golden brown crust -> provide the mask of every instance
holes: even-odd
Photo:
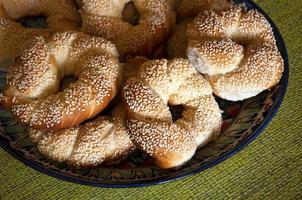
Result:
[[[234,5],[226,10],[218,11],[210,10],[202,12],[198,16],[188,27],[187,33],[189,40],[189,45],[187,51],[188,57],[196,69],[202,73],[207,74],[213,88],[214,93],[222,98],[235,101],[245,99],[254,96],[263,91],[277,84],[282,74],[284,66],[283,60],[276,45],[271,26],[264,16],[256,10],[247,10],[243,7],[239,5]]]
[[[162,0],[155,0],[151,1],[141,0],[132,0],[133,3],[140,15],[138,25],[132,25],[129,23],[122,20],[122,11],[125,4],[130,1],[122,1],[118,3],[109,0],[97,1],[87,1],[83,0],[82,4],[84,9],[81,11],[83,22],[82,30],[88,33],[104,37],[112,41],[116,44],[119,51],[122,57],[126,58],[129,56],[133,56],[137,55],[151,57],[154,51],[158,49],[169,35],[175,24],[175,15],[172,8],[172,4],[170,1]]]
[[[148,59],[144,57],[138,56],[137,57],[131,58],[126,60],[123,66],[123,74],[122,72],[123,79],[124,81],[136,75],[138,71],[138,69],[144,62],[148,61]]]
[[[1,3],[4,10],[5,10],[6,16],[13,20],[17,20],[23,17],[30,16],[46,15],[46,20],[49,28],[56,31],[69,30],[74,30],[78,29],[79,24],[80,20],[80,17],[72,0],[0,0],[0,5]]]
[[[15,58],[18,52],[23,46],[25,42],[38,35],[47,35],[50,33],[49,30],[45,29],[30,29],[22,27],[21,25],[9,19],[4,17],[0,17],[0,62],[11,59]]]
[[[0,17],[8,17],[8,15],[3,5],[0,3]]]
[[[172,168],[182,165],[192,157],[197,147],[205,144],[215,138],[213,135],[217,135],[217,130],[219,130],[221,125],[221,114],[218,105],[213,98],[210,84],[194,69],[186,59],[174,59],[170,61],[164,59],[160,60],[153,60],[143,63],[139,69],[137,76],[127,80],[122,90],[122,98],[127,112],[128,120],[127,125],[129,129],[131,138],[136,145],[155,159],[156,164],[163,168]],[[185,110],[182,118],[173,123],[171,114],[167,105],[168,103],[172,105],[183,105]]]
[[[0,0],[0,62],[11,59],[14,59],[20,48],[22,48],[22,44],[34,37],[38,35],[45,35],[50,34],[50,30],[56,31],[71,30],[75,30],[79,29],[80,17],[72,0],[54,0],[56,1],[48,0]],[[47,23],[49,29],[26,28],[14,20],[17,20],[23,17],[30,16],[37,16],[39,15],[45,15]]]
[[[128,80],[124,85],[122,93],[123,98],[126,103],[126,109],[128,114],[138,119],[148,118],[162,121],[166,121],[171,122],[172,118],[168,108],[165,103],[161,98],[158,98],[158,95],[146,84],[141,81],[136,79],[137,78],[133,78]]]
[[[30,129],[29,134],[33,141],[37,143],[39,150],[48,158],[62,162],[66,162],[75,167],[89,167],[96,166],[105,162],[119,161],[127,156],[130,152],[134,150],[135,148],[129,137],[125,122],[125,113],[124,108],[120,105],[115,107],[112,113],[112,117],[106,116],[99,117],[90,122],[87,122],[83,125],[67,129],[62,129],[57,131],[45,132]]]
[[[16,64],[9,68],[7,76],[7,85],[4,91],[1,99],[3,104],[7,107],[11,107],[13,114],[23,122],[28,124],[35,129],[50,130],[57,130],[63,128],[70,128],[94,116],[104,109],[117,93],[117,87],[119,86],[120,70],[117,51],[113,44],[101,38],[91,37],[82,33],[64,32],[54,34],[49,37],[40,36],[33,38],[23,51],[18,56]],[[72,74],[78,78],[76,82],[71,84],[61,92],[54,95],[58,91],[61,78]]]
[[[148,154],[154,158],[157,165],[162,168],[171,168],[176,167],[182,165],[187,161],[194,155],[196,148],[196,142],[194,138],[189,132],[183,129],[179,126],[174,125],[173,123],[160,122],[149,120],[140,120],[130,119],[127,124],[130,131],[130,137],[137,147],[148,153]]]
[[[167,53],[169,59],[176,58],[187,58],[186,51],[188,44],[187,29],[187,25],[192,22],[195,17],[201,12],[205,10],[218,10],[216,11],[224,10],[232,6],[232,2],[228,0],[180,0],[176,6],[177,17],[177,24],[175,30],[173,34],[168,41],[167,46]]]

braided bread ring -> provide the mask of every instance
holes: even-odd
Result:
[[[276,46],[274,36],[270,25],[263,15],[256,10],[251,10],[247,11],[241,6],[234,5],[230,9],[223,11],[217,11],[211,10],[202,12],[188,27],[187,34],[189,39],[189,43],[187,53],[189,59],[196,69],[203,73],[208,74],[214,93],[222,98],[235,101],[245,99],[256,95],[264,90],[268,89],[277,84],[282,75],[284,65],[283,60]]]
[[[126,3],[130,2],[130,0],[125,0],[117,2],[109,0],[96,0],[92,1],[88,0],[82,0],[83,9],[81,12],[83,24],[82,26],[82,30],[87,33],[103,37],[114,42],[116,45],[122,57],[133,56],[138,55],[150,57],[156,49],[158,49],[169,35],[175,23],[175,14],[174,14],[171,2],[166,0],[154,0],[150,1],[144,0],[134,0],[132,1],[140,14],[138,25],[133,25],[122,20],[122,12]]]
[[[66,32],[57,33],[49,37],[38,36],[32,39],[18,57],[15,64],[9,67],[7,75],[7,85],[1,97],[1,103],[10,108],[13,114],[22,122],[30,125],[32,128],[40,130],[57,130],[63,128],[70,128],[94,116],[104,109],[117,93],[117,88],[119,84],[120,74],[118,55],[116,48],[112,43],[101,38],[93,37],[80,33]],[[69,75],[74,75],[79,79],[61,92],[55,94],[59,90],[60,79]]]
[[[122,98],[127,112],[128,118],[127,125],[129,129],[131,138],[138,147],[152,156],[155,160],[156,164],[163,168],[170,168],[180,166],[192,157],[197,147],[204,145],[216,137],[222,122],[220,110],[212,95],[212,91],[210,85],[190,64],[188,60],[182,59],[174,59],[170,61],[163,59],[145,62],[139,69],[137,77],[131,78],[125,82],[122,92]],[[183,105],[185,109],[181,118],[173,123],[171,114],[167,105],[168,103],[174,105]]]
[[[134,146],[129,137],[125,122],[125,113],[124,109],[120,104],[112,111],[112,117],[106,116],[99,117],[90,122],[88,122],[83,125],[77,127],[48,132],[47,133],[30,129],[29,134],[33,141],[37,143],[38,149],[48,158],[62,162],[67,162],[73,166],[80,167],[89,167],[96,166],[102,163],[106,162],[106,163],[122,159],[128,155],[128,153],[134,150]]]
[[[17,20],[23,17],[28,16],[32,16],[45,15],[46,17],[48,28],[58,31],[59,30],[76,30],[80,21],[80,17],[74,4],[72,0],[0,0],[0,7],[2,7],[2,13],[0,13],[0,16],[6,16],[13,20]]]

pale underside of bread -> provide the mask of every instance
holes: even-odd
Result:
[[[202,73],[206,74],[216,95],[224,99],[235,101],[241,100],[252,97],[267,89],[276,85],[281,78],[284,66],[283,60],[277,48],[271,26],[262,14],[255,10],[247,10],[239,5],[235,5],[228,9],[220,11],[211,10],[200,13],[196,19],[188,25],[187,33],[189,40],[187,52],[188,57],[196,69]]]

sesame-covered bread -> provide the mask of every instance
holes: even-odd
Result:
[[[248,10],[241,5],[236,5],[230,0],[76,0],[82,20],[81,32],[76,32],[80,21],[77,9],[72,0],[0,0],[0,62],[9,59],[14,59],[14,63],[9,66],[6,76],[6,86],[0,94],[0,105],[10,110],[17,119],[29,127],[29,137],[36,143],[38,148],[47,158],[79,167],[94,167],[104,163],[111,163],[124,158],[132,151],[137,148],[151,156],[159,167],[165,169],[175,168],[183,165],[192,158],[196,150],[214,140],[219,136],[222,124],[222,112],[212,93],[224,99],[236,101],[251,97],[277,84],[283,72],[283,60],[278,50],[271,26],[262,14],[255,10]],[[45,15],[49,29],[26,28],[16,21],[24,17]],[[73,83],[63,84],[71,76],[76,79]],[[182,107],[181,115],[169,111]]]
[[[8,107],[17,118],[22,122],[30,125],[32,128],[40,130],[56,130],[75,126],[87,119],[91,118],[103,110],[113,98],[116,94],[120,79],[120,68],[118,58],[118,53],[114,45],[110,42],[102,38],[92,37],[82,33],[72,32],[61,32],[48,36],[36,36],[26,43],[24,49],[16,59],[15,64],[9,67],[7,75],[7,84],[0,98],[2,105]],[[70,85],[61,92],[59,92],[60,80],[69,75],[75,76],[78,80]]]
[[[110,162],[122,159],[127,156],[129,152],[133,151],[135,148],[129,137],[125,122],[125,113],[124,109],[121,105],[117,105],[110,116],[101,116],[93,120],[82,125],[67,129],[63,129],[56,131],[45,132],[32,129],[30,129],[29,134],[33,141],[37,143],[38,149],[46,156],[51,159],[61,162],[67,162],[73,166],[80,167],[89,167],[96,166],[105,162]]]
[[[123,0],[119,1],[105,0],[97,0],[93,1],[89,0],[82,0],[80,4],[82,7],[81,13],[83,22],[82,27],[83,32],[103,37],[115,43],[122,57],[135,56],[144,56],[151,57],[156,50],[162,45],[170,34],[175,24],[175,14],[172,7],[172,1],[170,0]],[[123,20],[122,13],[125,5],[131,1],[133,3],[140,16],[137,25],[131,24]]]
[[[26,28],[22,26],[18,23],[9,19],[4,17],[0,17],[0,62],[2,62],[6,60],[10,60],[15,58],[23,46],[25,42],[38,35],[47,35],[51,33],[48,29],[44,29]]]
[[[213,88],[214,93],[222,98],[235,101],[245,99],[256,95],[264,90],[268,89],[277,84],[282,75],[284,65],[283,60],[277,48],[271,26],[264,16],[256,10],[247,10],[243,7],[239,5],[234,5],[226,10],[219,11],[211,10],[201,12],[188,27],[187,33],[189,42],[187,50],[187,55],[190,61],[199,72],[206,74]]]
[[[149,61],[148,60],[147,58],[139,56],[137,56],[126,60],[123,66],[121,67],[123,68],[122,75],[123,81],[125,81],[131,77],[136,76],[136,75],[138,72],[139,67],[145,62]]]
[[[137,76],[128,79],[124,85],[122,92],[122,98],[127,112],[128,120],[127,124],[130,132],[130,137],[139,148],[146,152],[154,158],[157,165],[163,168],[172,168],[182,165],[194,155],[196,148],[204,145],[216,137],[220,130],[222,120],[220,110],[212,94],[211,86],[205,78],[195,70],[188,60],[184,59],[174,59],[170,61],[165,59],[148,61],[142,64],[138,71]],[[184,109],[182,117],[174,122],[172,120],[172,116],[169,110],[168,104],[173,105],[182,105]]]
[[[68,30],[75,30],[79,28],[80,16],[74,3],[72,0],[0,0],[0,17],[7,17],[13,20],[18,20],[24,17],[28,17],[44,15],[46,17],[46,21],[49,29],[57,31]]]
[[[188,45],[187,28],[187,24],[191,23],[194,19],[201,11],[208,10],[224,10],[232,6],[232,1],[226,0],[179,0],[179,3],[175,5],[177,14],[177,24],[175,30],[173,34],[169,39],[167,43],[167,53],[169,59],[176,58],[187,58],[186,51]]]
[[[53,31],[74,30],[79,29],[80,20],[80,16],[77,10],[75,5],[72,0],[0,0],[0,62],[13,59],[16,57],[17,53],[26,41],[37,35],[46,35]],[[27,28],[22,25],[17,21],[25,17],[42,16],[40,15],[45,15],[48,29],[36,28]]]

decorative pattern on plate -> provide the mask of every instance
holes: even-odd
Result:
[[[286,90],[288,75],[288,62],[286,49],[281,35],[276,27],[269,18],[265,15],[269,20],[273,26],[279,50],[280,50],[285,62],[285,70],[282,78],[278,85],[269,91],[263,92],[255,97],[243,101],[233,102],[217,99],[221,109],[224,111],[223,116],[224,121],[222,134],[217,140],[198,150],[192,159],[184,166],[179,169],[173,170],[162,170],[156,167],[152,160],[145,154],[139,151],[134,152],[124,161],[117,165],[103,166],[87,169],[72,169],[65,163],[61,163],[50,160],[44,157],[38,150],[36,146],[28,137],[26,127],[17,122],[8,111],[0,108],[0,145],[11,154],[26,164],[42,172],[64,180],[75,182],[88,185],[106,187],[124,187],[147,186],[153,184],[162,183],[191,175],[199,172],[221,162],[234,154],[244,147],[259,135],[275,114],[282,100]],[[255,8],[264,13],[258,6],[249,1],[237,1],[240,2],[245,2],[248,8]],[[5,83],[5,72],[0,72],[0,87],[3,88]]]

